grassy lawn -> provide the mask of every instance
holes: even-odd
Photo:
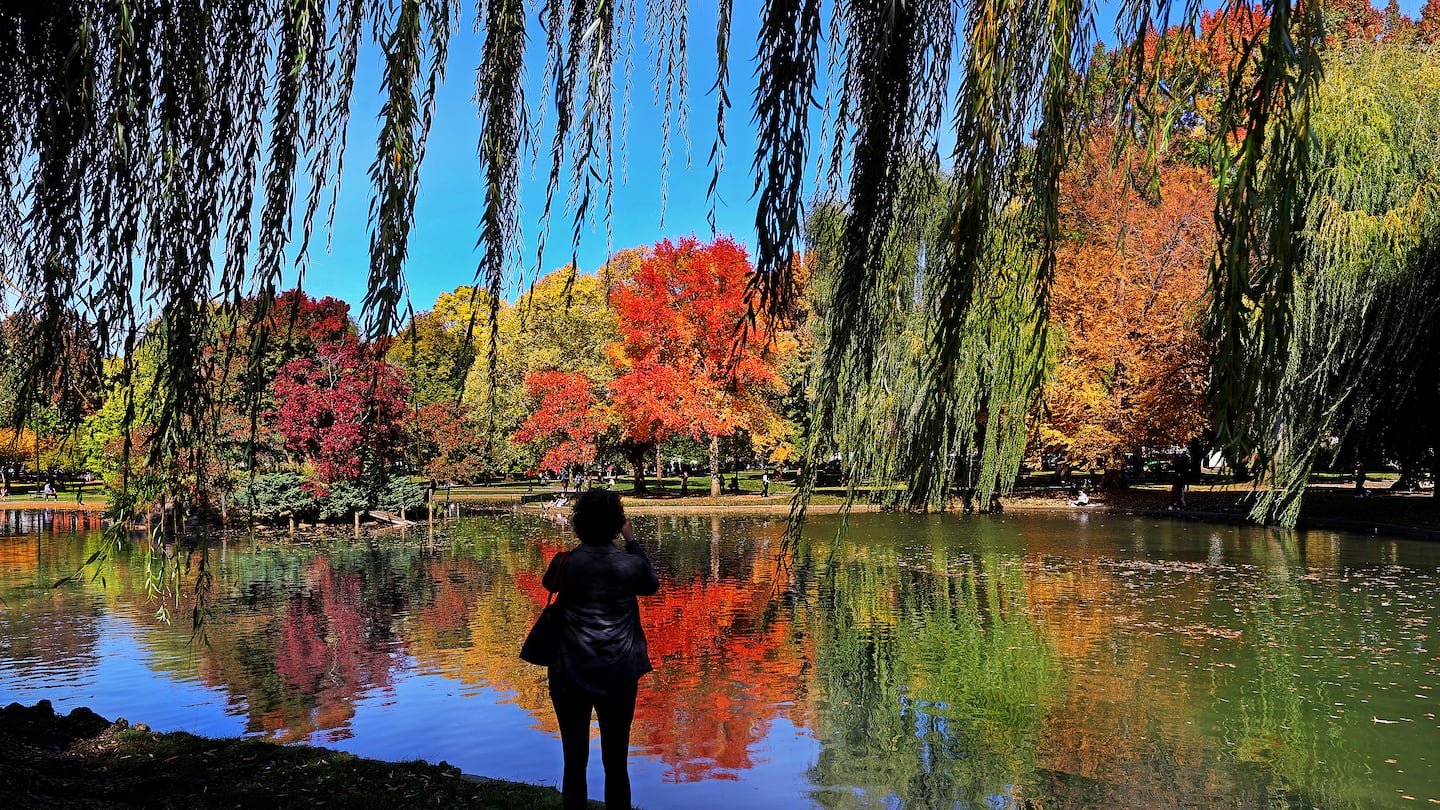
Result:
[[[455,767],[421,762],[383,762],[311,746],[282,745],[251,739],[211,739],[183,733],[155,733],[140,726],[125,729],[81,708],[60,717],[44,702],[31,708],[15,704],[0,710],[0,754],[6,765],[0,772],[0,804],[19,807],[329,807],[362,808],[420,807],[537,810],[561,807],[559,792],[552,788],[498,780],[469,781]],[[555,742],[558,776],[559,743]]]
[[[11,484],[11,495],[7,497],[0,496],[0,508],[45,509],[71,509],[78,508],[102,510],[106,508],[108,501],[103,485],[98,482],[86,485],[75,483],[67,483],[54,499],[44,499],[40,489],[31,484]],[[76,503],[77,485],[83,497],[83,503]]]
[[[557,482],[530,485],[526,482],[507,481],[488,485],[456,486],[450,490],[451,500],[481,500],[509,498],[527,494],[562,491]],[[733,473],[727,473],[723,478],[724,495],[732,495],[732,481],[738,484],[738,495],[759,495],[762,488],[761,471],[745,471],[738,474],[738,483]],[[682,484],[681,477],[668,475],[660,479],[646,475],[647,497],[679,498]],[[709,475],[699,474],[690,476],[685,498],[708,499],[710,488]],[[788,498],[795,490],[790,484],[779,480],[772,474],[770,496]],[[633,495],[633,475],[616,476],[613,489],[623,495]],[[442,486],[435,494],[436,501],[443,502],[446,498],[446,491]],[[598,486],[606,485],[605,479],[599,478],[593,481]]]

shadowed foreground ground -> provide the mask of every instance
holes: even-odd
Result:
[[[29,708],[16,703],[0,710],[0,808],[125,808],[296,807],[395,808],[427,807],[458,808],[560,808],[560,796],[556,789],[525,784],[463,777],[457,767],[419,762],[389,763],[315,747],[276,744],[250,739],[210,739],[183,733],[156,733],[139,724],[113,723],[82,707],[64,716],[55,714],[48,700]]]

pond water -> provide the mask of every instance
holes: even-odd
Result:
[[[1359,535],[1288,532],[1080,513],[973,517],[858,514],[841,537],[838,517],[813,517],[799,546],[782,554],[783,519],[696,516],[635,518],[636,528],[661,574],[662,591],[641,604],[657,672],[643,680],[630,760],[637,804],[646,808],[861,807],[1160,806],[1374,807],[1440,804],[1440,639],[1432,638],[1440,600],[1440,546]],[[471,517],[448,523],[433,539],[385,542],[237,540],[187,556],[179,604],[160,602],[146,591],[145,554],[125,547],[99,566],[93,579],[49,588],[101,546],[97,527],[71,515],[0,514],[0,704],[50,699],[62,712],[79,705],[161,729],[310,742],[378,758],[444,760],[471,773],[553,784],[560,778],[559,745],[541,671],[514,655],[545,596],[538,579],[548,558],[568,542],[564,527],[528,516]],[[205,588],[203,638],[191,638],[195,583]],[[592,756],[592,795],[601,795],[598,753]]]

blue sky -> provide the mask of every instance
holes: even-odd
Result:
[[[653,243],[666,236],[709,235],[706,192],[712,173],[706,162],[714,136],[715,100],[708,90],[715,76],[714,1],[690,3],[688,150],[678,128],[674,132],[665,222],[660,222],[660,155],[663,111],[651,87],[650,58],[643,43],[636,44],[624,151],[626,182],[615,184],[613,249]],[[407,273],[412,303],[417,311],[429,308],[438,294],[472,281],[480,255],[475,246],[484,199],[476,148],[480,129],[472,97],[481,41],[466,18],[451,45],[446,85],[439,91],[421,179]],[[304,285],[311,293],[334,295],[349,301],[358,313],[368,273],[368,208],[372,191],[367,173],[373,154],[379,108],[379,53],[373,48],[362,54],[331,251],[314,250]],[[732,106],[727,115],[728,151],[715,206],[717,231],[750,242],[755,207],[751,199],[754,141],[749,119],[758,13],[745,13],[751,2],[737,2],[730,61]],[[526,275],[533,273],[548,167],[549,132],[541,132],[540,161],[523,169],[521,184],[522,251]],[[556,193],[542,273],[565,265],[571,258],[571,218],[564,208],[570,189],[563,183]],[[605,228],[598,222],[584,232],[578,254],[581,271],[594,271],[607,257]],[[533,108],[541,97],[544,62],[538,27],[531,28],[531,58],[527,60],[527,100]],[[553,122],[553,109],[545,109],[546,123]]]
[[[617,166],[612,249],[651,244],[662,238],[692,234],[709,237],[707,190],[712,171],[706,162],[714,135],[715,99],[708,91],[715,74],[715,0],[696,0],[689,4],[689,146],[674,129],[667,204],[662,225],[659,163],[663,110],[651,88],[652,58],[643,42],[635,44],[622,184]],[[451,45],[445,85],[439,91],[421,179],[407,275],[414,310],[427,310],[439,294],[471,281],[480,255],[475,247],[483,201],[476,147],[480,127],[472,97],[481,41],[467,15]],[[361,55],[331,249],[327,253],[323,238],[314,246],[304,285],[314,295],[333,295],[350,302],[356,315],[363,300],[368,270],[368,209],[372,193],[367,172],[373,157],[379,107],[379,51],[371,46]],[[727,117],[728,148],[715,204],[717,231],[753,244],[753,130],[750,119],[760,0],[739,0],[735,5],[730,54],[730,108]],[[524,170],[521,181],[522,252],[527,276],[533,274],[549,157]],[[570,217],[563,207],[570,190],[563,184],[557,191],[546,253],[539,264],[543,273],[570,261]],[[607,233],[600,223],[584,231],[577,255],[581,271],[593,271],[607,256]],[[541,97],[544,61],[538,26],[531,26],[531,55],[527,62],[527,100],[533,108]],[[1101,3],[1100,35],[1109,41],[1116,0]],[[1401,9],[1414,16],[1423,0],[1402,0]],[[541,133],[540,155],[548,155],[549,133]]]

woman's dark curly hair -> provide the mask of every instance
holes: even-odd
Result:
[[[571,523],[575,533],[582,543],[600,545],[611,543],[620,531],[626,520],[619,495],[612,490],[604,489],[593,489],[580,494],[574,503]]]

